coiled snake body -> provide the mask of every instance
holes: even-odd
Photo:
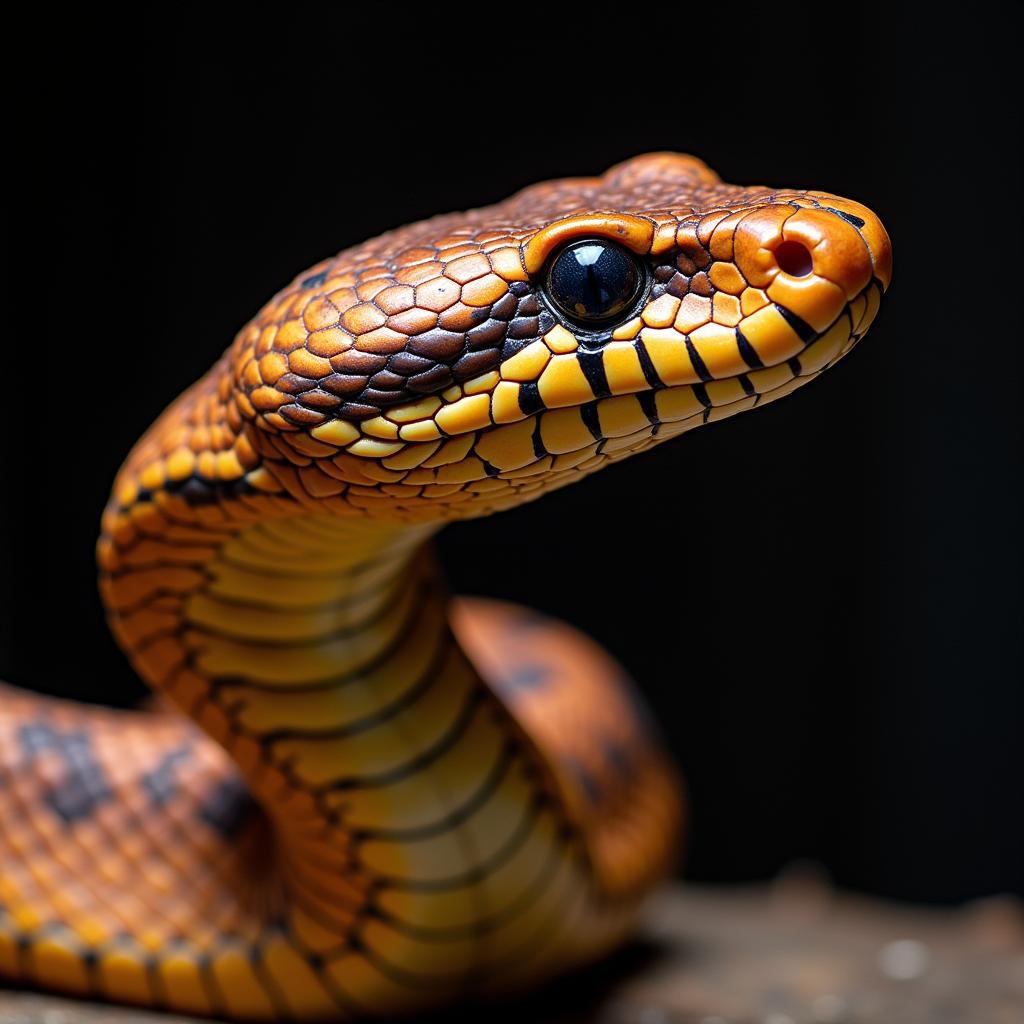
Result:
[[[890,275],[890,244],[878,219],[863,206],[825,193],[727,186],[693,157],[651,153],[599,176],[542,183],[488,209],[443,216],[391,232],[319,264],[271,299],[210,372],[164,413],[127,458],[104,515],[99,550],[102,592],[118,642],[165,701],[158,710],[128,714],[0,690],[0,978],[75,994],[233,1018],[293,1019],[389,1016],[524,986],[604,953],[628,931],[640,899],[673,863],[681,817],[680,789],[619,668],[590,641],[566,626],[499,602],[447,599],[427,541],[444,522],[504,510],[690,429],[786,395],[846,354],[872,322]]]

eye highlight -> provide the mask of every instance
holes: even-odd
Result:
[[[544,285],[548,296],[555,308],[569,318],[584,325],[600,325],[628,309],[636,297],[645,278],[637,257],[623,247],[603,239],[587,239],[570,244],[551,260]]]

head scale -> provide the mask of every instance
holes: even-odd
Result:
[[[559,180],[536,185],[490,208],[439,217],[383,235],[312,268],[274,298],[240,334],[220,370],[229,419],[237,421],[245,448],[238,461],[245,485],[327,509],[411,520],[460,519],[512,506],[700,424],[728,416],[787,394],[845,355],[868,329],[891,274],[890,243],[878,218],[863,206],[826,193],[728,186],[695,157],[651,153],[614,167],[601,177]]]

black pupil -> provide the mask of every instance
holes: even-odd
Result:
[[[567,315],[577,320],[595,321],[608,319],[628,306],[636,294],[640,277],[640,272],[635,257],[620,246],[608,242],[592,240],[571,245],[556,257],[549,270],[548,288],[551,299]]]

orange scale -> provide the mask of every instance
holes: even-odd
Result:
[[[440,263],[435,260],[431,260],[413,264],[403,264],[394,274],[395,280],[401,283],[416,286],[440,276],[442,268]]]
[[[366,302],[372,302],[378,294],[386,288],[388,284],[388,280],[376,279],[362,279],[355,289],[357,298],[361,301]]]
[[[384,288],[375,295],[374,301],[378,308],[389,316],[402,313],[412,308],[415,304],[415,293],[413,288],[407,285],[393,285]]]
[[[332,304],[340,310],[344,310],[354,305],[359,301],[355,290],[351,287],[346,287],[329,292],[326,297],[332,302]]]
[[[437,252],[434,248],[422,247],[416,247],[407,249],[401,251],[396,258],[396,262],[401,264],[404,267],[409,267],[429,261],[435,260]]]
[[[342,324],[346,330],[353,335],[361,335],[383,326],[387,318],[374,304],[364,302],[351,307],[345,311],[342,317]]]

